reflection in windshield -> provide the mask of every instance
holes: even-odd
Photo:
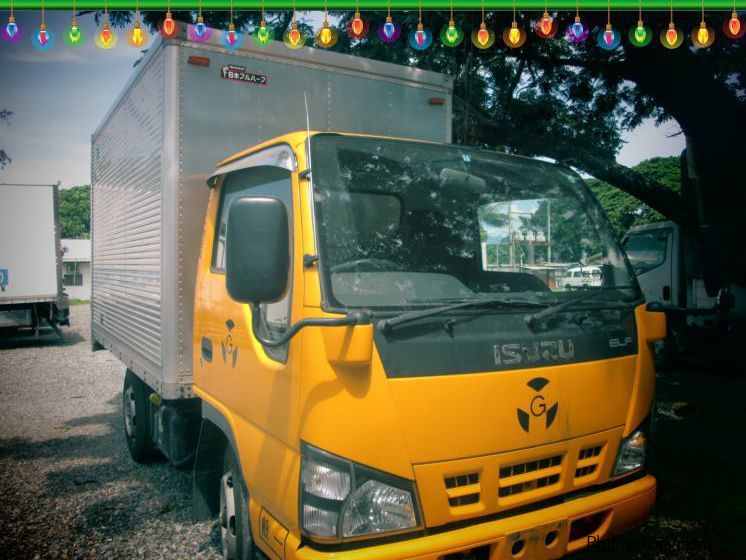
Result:
[[[530,299],[552,302],[563,300],[569,290],[633,285],[631,273],[602,213],[578,177],[557,166],[529,159],[441,145],[319,134],[312,142],[314,200],[321,269],[327,299],[333,307],[402,308],[505,294],[521,293]],[[568,271],[578,269],[577,283]]]

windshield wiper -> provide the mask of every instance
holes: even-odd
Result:
[[[630,289],[633,286],[622,286],[620,287],[609,287],[587,288],[588,291],[576,297],[567,300],[561,303],[547,307],[539,312],[527,314],[525,317],[526,324],[533,330],[537,325],[556,314],[579,303],[587,301],[596,297],[601,294],[605,294],[612,290]],[[625,307],[636,305],[643,302],[644,298],[639,298],[632,301],[614,302],[615,306],[622,304]]]
[[[520,300],[511,300],[501,297],[493,298],[475,299],[423,310],[409,312],[393,317],[381,320],[377,325],[382,331],[387,332],[396,326],[416,320],[444,313],[453,310],[471,307],[493,306],[506,309],[523,308],[544,308],[549,304],[531,302]]]

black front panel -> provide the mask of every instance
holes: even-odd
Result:
[[[401,325],[386,332],[376,327],[374,338],[388,378],[395,378],[511,370],[591,361],[637,354],[637,341],[634,308],[619,310],[599,310],[559,313],[534,332],[527,326],[524,313],[504,313],[465,311],[434,316]]]

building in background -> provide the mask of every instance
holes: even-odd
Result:
[[[70,299],[90,300],[91,296],[91,239],[62,239],[61,241],[63,256],[63,283],[65,291]]]

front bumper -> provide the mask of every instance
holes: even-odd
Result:
[[[657,480],[652,476],[646,476],[607,490],[572,498],[563,503],[524,513],[415,538],[351,550],[327,551],[316,550],[307,545],[302,546],[295,536],[289,534],[285,549],[287,560],[442,560],[448,555],[473,551],[490,560],[504,560],[518,558],[529,560],[543,560],[557,558],[585,548],[593,543],[628,530],[642,523],[648,516],[655,502]],[[546,545],[546,534],[556,532],[556,538],[550,545]],[[523,540],[522,549],[514,556],[514,545]]]

